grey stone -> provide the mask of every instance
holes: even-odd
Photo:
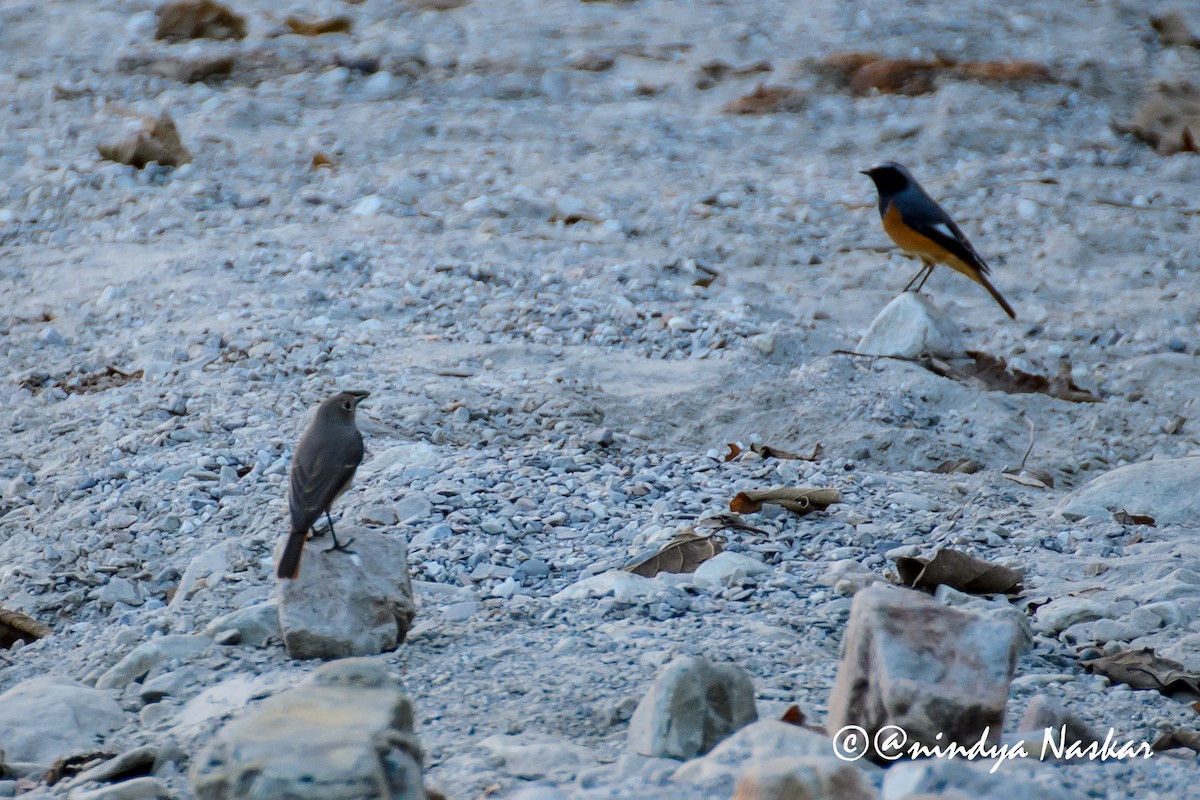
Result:
[[[727,777],[738,778],[751,763],[779,758],[797,759],[813,756],[829,756],[833,751],[831,741],[826,737],[805,728],[773,719],[755,721],[744,727],[719,744],[705,756],[688,761],[676,769],[671,779],[677,782],[711,785]]]
[[[1019,649],[1020,631],[1010,618],[946,607],[917,591],[875,584],[855,594],[845,634],[837,676],[830,696],[827,729],[835,732],[849,725],[861,726],[871,736],[887,724],[901,727],[911,743],[935,746],[939,741],[976,742],[987,729],[989,743],[999,741],[1008,693]],[[867,755],[875,759],[880,756],[872,749]]]
[[[200,692],[203,672],[195,667],[183,667],[183,668],[159,674],[145,680],[138,691],[139,698],[145,703],[155,703],[169,697],[179,700],[184,700]]]
[[[993,762],[935,758],[904,762],[894,765],[885,773],[880,800],[907,800],[915,795],[926,794],[940,796],[944,790],[950,788],[973,800],[1009,800],[1016,797],[1025,800],[1075,800],[1079,796],[1062,787],[1052,773],[1036,769],[1027,771],[1014,763],[1006,763],[991,773]]]
[[[94,751],[104,744],[106,736],[124,724],[125,715],[111,693],[59,677],[40,677],[23,681],[0,695],[0,729],[3,733],[3,755],[9,765],[18,762],[33,765],[44,771],[59,757],[82,751]]]
[[[482,740],[480,744],[503,762],[505,771],[514,776],[526,779],[549,777],[561,782],[573,779],[580,769],[596,765],[596,758],[588,748],[548,737],[493,735]]]
[[[878,794],[873,784],[863,770],[831,755],[826,756],[784,757],[752,762],[745,770],[738,781],[733,800],[877,800]]]
[[[254,647],[264,647],[272,637],[280,637],[278,602],[271,600],[242,608],[216,618],[207,625],[204,630],[205,634],[214,637],[218,634],[230,630],[236,630],[239,635],[238,643]]]
[[[894,299],[878,314],[856,346],[856,352],[873,355],[915,358],[925,353],[945,357],[954,357],[963,354],[961,333],[956,325],[927,297],[913,292],[903,292]]]
[[[1076,714],[1061,704],[1047,696],[1039,694],[1034,696],[1030,701],[1018,727],[1019,732],[1031,734],[1026,738],[1031,744],[1035,742],[1040,747],[1046,734],[1052,736],[1056,742],[1079,743],[1083,746],[1104,741],[1104,737],[1100,735]]]
[[[413,706],[383,665],[367,659],[348,659],[327,664],[315,671],[311,682],[288,689],[258,703],[221,728],[194,761],[189,775],[192,788],[198,800],[275,800],[284,796],[293,800],[424,800],[418,742],[413,732]]]
[[[230,560],[230,550],[234,546],[232,542],[226,541],[204,550],[190,561],[182,576],[169,606],[176,607],[191,597],[196,590],[201,579],[205,580],[207,585],[212,585],[222,578]]]
[[[206,636],[190,635],[171,635],[151,639],[137,646],[100,677],[95,684],[98,689],[121,688],[134,681],[143,677],[154,667],[171,660],[185,660],[206,650],[212,643]]]
[[[651,598],[663,592],[665,586],[652,579],[619,570],[612,570],[578,581],[553,595],[551,599],[557,601],[577,600],[598,597],[612,596],[620,602],[635,602]]]
[[[77,789],[70,792],[67,800],[168,800],[171,796],[170,792],[162,782],[152,777],[139,777],[117,783],[88,790]]]
[[[334,658],[375,654],[393,649],[405,639],[416,611],[408,572],[407,549],[404,536],[359,528],[347,528],[342,531],[343,540],[353,539],[352,553],[332,551],[319,538],[306,545],[299,577],[278,583],[279,622],[287,652],[294,658]],[[281,536],[277,551],[283,547],[284,540]]]
[[[772,569],[760,560],[743,554],[724,551],[699,566],[692,575],[696,584],[716,588],[721,588],[748,577],[769,573]]]
[[[1058,506],[1055,513],[1067,519],[1092,518],[1111,519],[1114,510],[1123,510],[1131,514],[1151,515],[1159,524],[1183,524],[1200,519],[1200,457],[1193,456],[1184,458],[1154,460],[1123,466],[1099,476],[1071,493]]]
[[[666,665],[659,673],[650,689],[640,702],[630,722],[628,737],[628,750],[643,755],[687,759],[706,753],[725,737],[757,719],[754,688],[748,673],[736,665],[715,665],[700,657],[680,657]]]

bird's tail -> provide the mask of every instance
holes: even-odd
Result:
[[[281,579],[294,579],[298,577],[302,552],[307,534],[303,531],[298,532],[292,531],[289,536],[283,553],[277,567],[277,577]]]
[[[1016,320],[1016,314],[1011,306],[994,286],[993,286],[982,272],[979,272],[972,276],[986,289],[993,298],[1013,320]]]

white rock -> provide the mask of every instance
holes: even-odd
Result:
[[[628,734],[628,749],[636,754],[659,757],[689,758],[704,754],[727,736],[757,719],[753,684],[748,673],[737,665],[713,664],[700,657],[679,657],[660,670],[648,692],[639,703],[630,722]]]
[[[479,744],[503,761],[505,771],[516,777],[527,779],[535,779],[552,776],[558,781],[570,781],[580,769],[595,765],[597,761],[590,749],[572,743],[547,737],[492,735],[482,740]]]
[[[674,772],[672,780],[683,783],[712,784],[727,776],[738,778],[750,763],[779,757],[798,758],[813,756],[828,756],[833,752],[831,740],[807,729],[777,720],[769,719],[751,723],[724,740],[705,756],[687,761]]]
[[[621,602],[634,603],[660,594],[665,589],[664,585],[653,579],[618,570],[612,570],[578,581],[553,595],[551,601],[566,601],[611,596]]]
[[[962,355],[963,346],[959,329],[928,297],[912,292],[903,292],[889,303],[876,317],[856,347],[856,352],[864,354],[915,358],[924,353],[946,357]]]
[[[748,577],[769,573],[772,568],[759,560],[747,555],[728,551],[723,551],[699,566],[693,574],[694,582],[699,585],[715,588],[721,588]]]
[[[1154,460],[1123,466],[1099,476],[1071,493],[1057,507],[1056,514],[1067,519],[1092,518],[1111,519],[1114,510],[1120,509],[1132,514],[1144,514],[1153,517],[1159,525],[1188,523],[1200,519],[1200,457]]]
[[[321,537],[309,542],[305,548],[297,579],[278,582],[279,618],[284,644],[292,658],[331,658],[372,655],[393,649],[405,639],[415,613],[412,590],[408,573],[407,546],[403,534],[351,527],[342,529],[342,542],[353,540],[350,553],[330,550]],[[276,564],[286,540],[281,537],[276,548]]]
[[[108,734],[125,724],[125,715],[110,692],[85,686],[74,681],[57,677],[38,677],[19,683],[0,695],[0,737],[6,762],[11,765],[22,764],[44,771],[61,756],[103,749]]]
[[[175,608],[191,597],[201,579],[205,579],[205,585],[211,586],[221,580],[231,560],[230,556],[235,546],[233,542],[226,541],[217,544],[203,551],[190,561],[181,578],[178,586],[169,606]]]
[[[383,209],[385,202],[380,196],[372,194],[362,197],[351,206],[350,213],[357,216],[367,217],[376,215]]]
[[[278,605],[277,601],[271,600],[242,608],[216,618],[205,627],[204,632],[207,636],[213,637],[226,631],[233,630],[238,632],[238,644],[254,647],[264,647],[272,637],[278,638],[282,635],[279,625]]]
[[[207,649],[213,644],[208,637],[197,635],[169,635],[151,639],[140,644],[97,679],[96,685],[98,689],[122,688],[130,683],[143,677],[152,669],[160,664],[173,660],[185,660]]]

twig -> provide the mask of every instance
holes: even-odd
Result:
[[[877,360],[881,359],[896,360],[916,364],[923,367],[925,363],[923,359],[901,356],[870,354],[860,353],[853,351],[841,349],[834,349],[831,354],[845,355],[862,358]]]
[[[1020,415],[1029,428],[1030,434],[1029,444],[1026,450],[1018,468],[1018,472],[1024,469],[1028,458],[1032,451],[1034,444],[1035,425],[1023,411]]]
[[[1200,214],[1200,208],[1195,208],[1172,206],[1151,206],[1153,205],[1140,206],[1127,202],[1104,198],[1097,198],[1095,202],[1099,204],[1140,211],[1176,212],[1191,215]]]

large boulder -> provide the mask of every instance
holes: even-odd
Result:
[[[736,665],[715,665],[700,657],[682,657],[674,660],[660,671],[649,691],[637,706],[630,723],[628,738],[628,749],[641,755],[687,759],[703,754],[730,734],[757,719],[753,684],[748,673]]]
[[[280,626],[288,653],[294,658],[336,658],[371,655],[391,650],[404,641],[416,611],[407,562],[407,546],[404,536],[360,528],[344,528],[339,537],[344,542],[353,539],[350,553],[329,550],[328,536],[307,542],[298,578],[280,581],[278,595]],[[281,538],[276,554],[277,561],[285,541]]]
[[[92,688],[64,678],[54,677],[39,677],[22,682],[0,695],[0,750],[8,767],[24,773],[44,771],[62,756],[101,749],[108,734],[123,725],[125,715],[111,692]]]
[[[1099,476],[1075,490],[1060,503],[1056,510],[1057,514],[1068,519],[1088,517],[1111,521],[1114,511],[1122,510],[1132,515],[1150,515],[1160,524],[1183,524],[1200,519],[1200,457],[1152,460],[1123,466]]]
[[[315,671],[311,681],[271,696],[224,726],[194,760],[190,776],[193,792],[201,800],[423,800],[419,746],[413,731],[413,706],[384,665],[367,659],[346,659],[326,664]]]
[[[861,590],[854,598],[846,631],[837,676],[830,696],[827,727],[833,737],[849,725],[865,730],[866,756],[884,763],[889,760],[874,749],[875,733],[886,726],[898,726],[907,736],[908,747],[920,743],[931,747],[951,741],[968,746],[984,738],[991,744],[999,742],[1009,690],[1021,641],[1019,628],[1009,616],[946,607],[921,592],[876,584]]]

